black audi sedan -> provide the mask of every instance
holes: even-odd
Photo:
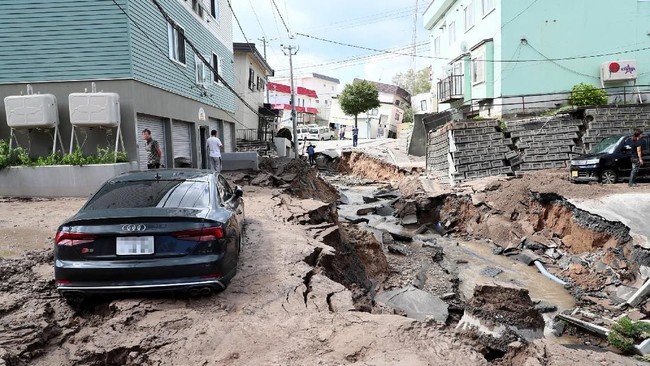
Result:
[[[224,289],[235,274],[242,243],[244,208],[241,187],[232,188],[223,177],[204,170],[172,169],[125,173],[104,183],[76,214],[61,225],[56,233],[54,254],[55,266],[55,280],[58,291],[71,303],[78,303],[90,295],[99,293],[179,290],[194,295],[205,295]]]

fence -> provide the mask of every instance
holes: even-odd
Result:
[[[236,129],[236,138],[238,142],[243,141],[271,141],[274,135],[272,130],[268,130],[270,131],[265,131],[257,129]]]

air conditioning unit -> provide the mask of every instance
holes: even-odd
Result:
[[[623,61],[612,61],[606,62],[601,65],[601,80],[604,82],[616,81],[635,80],[637,79],[638,73],[637,60],[625,60]]]

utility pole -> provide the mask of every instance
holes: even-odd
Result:
[[[264,37],[257,39],[261,41],[262,41],[263,47],[263,55],[266,62],[267,59],[267,54],[266,49],[267,51],[266,43],[267,45],[267,39]],[[267,86],[266,91],[266,102],[267,104],[271,102],[270,101],[269,90]]]
[[[297,159],[299,158],[298,149],[297,124],[296,112],[295,99],[295,92],[293,72],[292,56],[298,53],[298,48],[291,45],[288,46],[283,46],[283,53],[289,56],[290,70],[290,77],[291,81],[290,85],[291,89],[291,105],[292,107],[291,114],[293,129],[293,143],[294,147],[295,157]]]

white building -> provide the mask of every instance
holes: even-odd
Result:
[[[292,125],[291,114],[292,107],[291,102],[291,86],[273,82],[269,82],[267,86],[269,90],[269,100],[273,109],[280,110],[280,120],[276,129]],[[318,95],[314,90],[298,86],[295,91],[297,124],[311,124],[316,123],[316,116],[320,110],[314,106],[317,106]]]
[[[404,114],[404,107],[410,104],[410,94],[400,87],[393,85],[369,81],[376,86],[379,95],[380,107],[363,113],[358,116],[357,122],[360,138],[395,138],[397,135],[397,125],[402,122]],[[346,115],[342,110],[336,97],[332,106],[330,122],[338,128],[345,125],[346,131],[350,131],[354,124],[354,116]],[[346,134],[347,138],[351,136],[351,132]]]
[[[237,134],[237,139],[254,140],[260,140],[262,131],[266,130],[267,121],[273,119],[272,111],[264,106],[266,98],[265,89],[268,82],[268,77],[273,76],[274,71],[269,65],[257,49],[254,43],[233,43],[234,59],[235,89],[239,95],[243,96],[245,101],[263,115],[268,115],[269,119],[261,118],[243,103],[241,100],[237,99],[236,114],[237,120],[245,126],[238,125]]]
[[[339,80],[335,78],[315,73],[311,73],[303,76],[294,77],[294,85],[297,87],[303,87],[315,91],[318,97],[314,101],[314,107],[318,109],[317,120],[320,124],[325,124],[329,122],[330,118],[333,98],[335,98],[338,93]],[[273,78],[273,81],[281,84],[290,85],[290,78]]]

